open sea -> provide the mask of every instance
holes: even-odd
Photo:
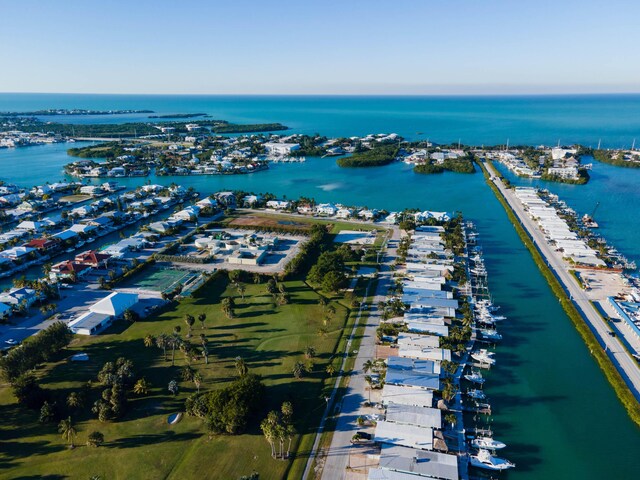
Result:
[[[293,198],[303,195],[319,200],[394,210],[414,208],[461,212],[478,226],[494,300],[509,319],[500,325],[504,339],[497,349],[497,366],[490,371],[485,389],[494,412],[489,423],[497,438],[508,445],[503,454],[518,466],[500,477],[512,479],[638,479],[637,459],[640,452],[640,430],[632,423],[533,262],[481,174],[467,175],[450,173],[424,176],[413,174],[411,167],[400,163],[378,168],[338,169],[334,159],[309,158],[303,163],[273,165],[270,170],[250,175],[143,178],[121,179],[121,183],[134,187],[145,182],[164,183],[174,181],[206,193],[229,189],[272,193]],[[600,139],[605,147],[630,146],[635,136],[640,137],[640,95],[493,97],[289,97],[65,95],[0,94],[0,111],[19,111],[49,108],[124,109],[152,109],[159,114],[201,112],[232,122],[280,122],[298,132],[340,137],[392,131],[411,139],[427,138],[436,142],[458,142],[469,144],[534,144],[579,143],[595,146]],[[627,257],[640,263],[640,171],[595,163],[589,183],[583,187],[536,181],[561,197],[579,213],[591,213],[597,201],[601,203],[595,216],[604,237]],[[0,179],[27,187],[62,178],[68,144],[0,150]],[[147,115],[109,117],[49,117],[56,121],[90,122],[141,121]],[[508,175],[511,180],[523,184],[531,182]],[[488,424],[480,417],[479,426]]]

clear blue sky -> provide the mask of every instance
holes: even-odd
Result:
[[[64,0],[0,1],[0,92],[159,93],[353,94],[528,93],[640,92],[640,1],[546,0],[237,0],[228,1]]]

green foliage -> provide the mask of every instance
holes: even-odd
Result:
[[[254,374],[248,374],[236,380],[227,387],[203,394],[189,397],[186,403],[187,414],[202,417],[211,433],[218,434],[224,433],[231,434],[238,434],[245,430],[251,416],[255,414],[262,404],[265,389],[260,377]]]
[[[468,153],[466,156],[455,159],[449,158],[445,159],[441,164],[430,161],[414,166],[414,173],[427,174],[442,173],[445,171],[449,171],[457,173],[475,173],[475,170],[473,158],[473,154]]]
[[[636,161],[628,161],[624,159],[624,153],[606,150],[593,150],[593,157],[598,161],[616,166],[619,166],[633,168],[640,168],[640,162]]]
[[[14,348],[6,355],[0,359],[0,367],[3,378],[12,383],[16,378],[33,369],[38,365],[44,362],[52,360],[57,354],[69,344],[73,336],[72,332],[69,329],[63,322],[55,322],[55,323],[24,341],[20,348]]]
[[[343,167],[362,167],[383,166],[389,164],[394,161],[400,148],[396,145],[377,145],[370,149],[355,153],[349,157],[339,158],[337,161],[338,166]]]

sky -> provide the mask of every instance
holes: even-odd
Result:
[[[637,49],[640,44],[640,1],[553,0],[231,0],[153,0],[63,0],[0,0],[0,92],[223,94],[491,94],[640,92],[640,63]]]

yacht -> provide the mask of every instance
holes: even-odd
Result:
[[[471,357],[478,362],[490,365],[494,365],[496,362],[493,357],[494,353],[490,352],[485,349],[481,349],[478,351],[471,353]]]
[[[482,400],[486,399],[486,396],[484,392],[480,390],[475,389],[471,389],[467,391],[467,395],[472,398],[475,399]]]
[[[480,329],[479,332],[484,339],[492,340],[497,341],[502,339],[502,336],[494,329]]]
[[[501,449],[506,447],[506,444],[493,439],[494,438],[481,436],[475,438],[471,441],[471,445],[476,448],[481,449],[496,450]]]
[[[484,384],[485,380],[481,373],[478,371],[473,371],[472,373],[464,375],[464,378],[469,381],[480,385]]]
[[[500,471],[515,467],[515,465],[508,460],[492,456],[488,450],[484,449],[480,449],[476,455],[470,455],[470,462],[472,466],[489,470]]]

